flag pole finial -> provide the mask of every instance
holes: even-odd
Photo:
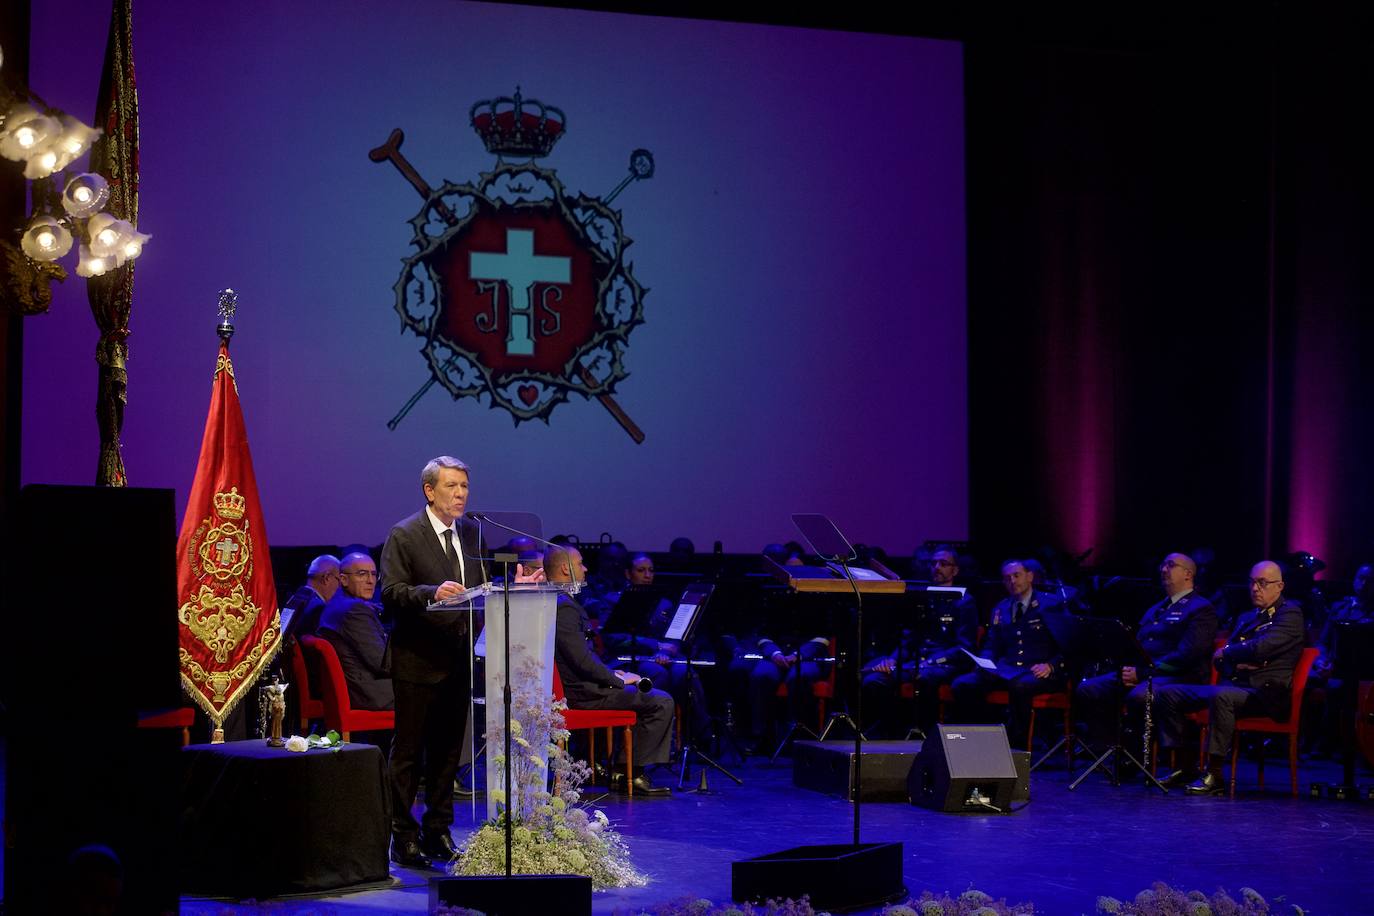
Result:
[[[236,312],[237,304],[237,294],[232,288],[225,288],[218,293],[218,312],[221,320],[217,328],[218,335],[225,343],[229,342],[235,332],[235,328],[232,320]]]

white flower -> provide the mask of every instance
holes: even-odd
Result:
[[[295,734],[286,740],[285,746],[288,751],[297,752],[305,752],[309,746],[306,738]]]
[[[603,810],[597,809],[595,812],[595,819],[603,825],[609,825],[609,819]]]

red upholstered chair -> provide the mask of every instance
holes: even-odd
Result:
[[[637,722],[637,714],[629,710],[602,710],[568,709],[563,712],[565,724],[569,731],[585,729],[589,732],[588,749],[589,764],[595,769],[595,737],[597,729],[605,727],[608,753],[613,744],[613,728],[623,727],[623,745],[628,792],[633,796],[633,745],[631,729]],[[566,699],[561,677],[555,664],[553,671],[553,690],[555,699]]]
[[[1232,753],[1230,783],[1230,797],[1235,798],[1236,773],[1241,736],[1244,732],[1275,734],[1287,734],[1289,741],[1289,760],[1291,791],[1294,798],[1298,796],[1297,762],[1298,754],[1298,737],[1302,697],[1313,665],[1320,651],[1317,647],[1304,648],[1292,679],[1290,712],[1287,721],[1281,722],[1269,717],[1238,718],[1235,723],[1235,734],[1232,744]],[[1258,785],[1262,790],[1264,785],[1264,760],[1262,749],[1258,759]]]
[[[812,683],[811,688],[812,695],[817,701],[818,721],[817,734],[821,733],[825,727],[827,715],[827,702],[835,697],[836,677],[836,664],[832,662],[827,677]],[[789,695],[789,678],[784,675],[775,694],[778,699],[786,699]],[[828,642],[828,656],[833,659],[836,654],[837,642],[835,638],[831,637]],[[804,660],[799,658],[797,664]]]
[[[294,639],[290,652],[291,676],[297,687],[301,732],[308,732],[310,719],[324,719],[324,706],[321,700],[313,694],[307,661],[302,647],[299,641]]]
[[[190,707],[182,707],[158,712],[139,713],[137,727],[141,729],[180,729],[182,746],[189,745],[189,729],[194,720],[194,709]]]
[[[323,717],[328,728],[339,731],[344,741],[348,741],[352,731],[392,730],[395,726],[395,715],[393,710],[356,710],[351,707],[345,676],[334,647],[325,639],[302,634],[298,639],[307,652],[313,653],[319,665],[320,681],[322,689]]]

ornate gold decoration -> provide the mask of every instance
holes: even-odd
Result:
[[[263,667],[272,660],[280,646],[280,613],[274,609],[272,624],[266,628],[259,641],[243,660],[231,669],[224,671],[207,672],[183,647],[178,649],[183,682],[188,682],[186,692],[214,721],[219,721],[225,710],[231,708],[243,691],[251,687]],[[191,689],[191,684],[208,684],[213,692],[212,701],[206,702],[202,692]],[[237,681],[238,687],[231,687]]]
[[[224,372],[228,374],[234,387],[235,393],[238,394],[237,384],[232,363],[226,353],[222,352],[218,355],[214,376],[218,376],[219,372]]]
[[[230,519],[238,519],[243,517],[246,511],[246,499],[238,493],[236,485],[227,493],[221,492],[214,495],[213,500],[216,511],[221,518]]]
[[[223,521],[215,525],[208,517],[198,528],[190,543],[191,554],[189,558],[193,572],[198,576],[209,575],[221,583],[250,576],[252,571],[253,545],[246,519],[241,526],[232,521]],[[220,493],[213,498],[217,501],[232,494]]]
[[[52,296],[51,283],[65,281],[68,275],[66,269],[55,262],[40,262],[32,260],[18,247],[6,241],[0,241],[0,247],[5,254],[7,286],[14,300],[18,302],[22,313],[26,315],[42,314],[49,310]]]
[[[214,653],[215,660],[220,663],[227,662],[230,651],[238,646],[243,637],[251,631],[259,613],[250,596],[245,593],[241,584],[236,583],[231,593],[226,596],[216,595],[209,587],[203,584],[195,597],[181,606],[178,611],[179,622]]]

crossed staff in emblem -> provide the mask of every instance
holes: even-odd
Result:
[[[385,143],[369,151],[369,159],[377,163],[390,162],[426,202],[434,198],[434,191],[399,149],[405,137],[402,130],[398,128],[392,131]],[[652,177],[654,166],[652,155],[646,150],[639,149],[631,154],[629,173],[601,201],[608,206],[619,193],[635,181]],[[608,391],[603,391],[595,396],[637,445],[645,440],[644,433]],[[401,421],[437,381],[437,373],[431,375],[387,424],[388,429],[395,430]],[[434,208],[451,227],[459,221],[441,199],[434,199]],[[578,360],[576,367],[582,381],[594,389],[598,382],[587,367]],[[455,363],[458,357],[455,353],[440,369],[440,373],[447,372]]]

